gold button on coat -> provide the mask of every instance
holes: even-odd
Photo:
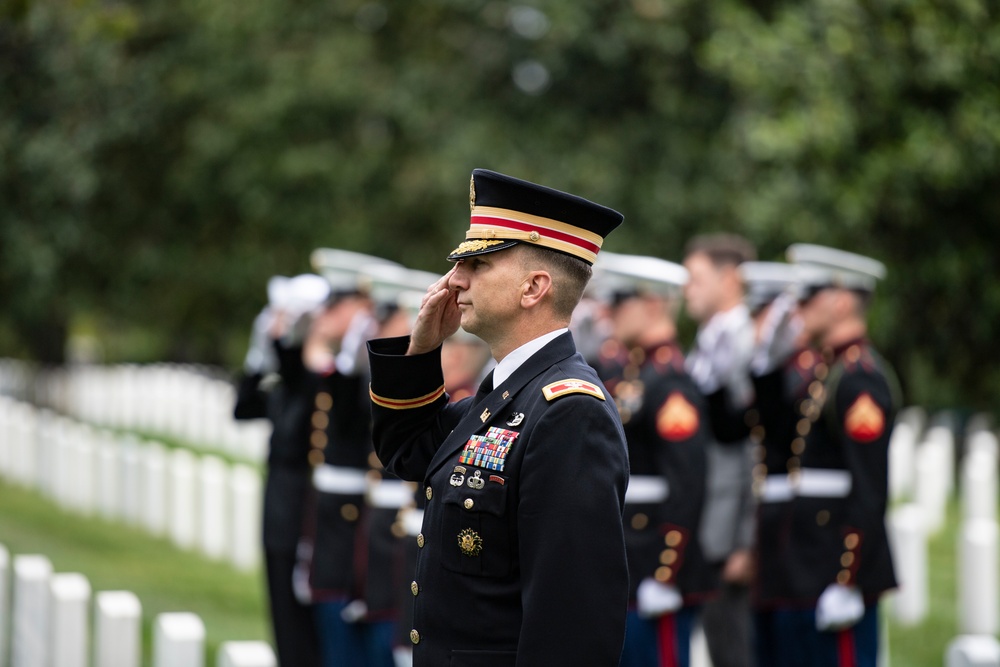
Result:
[[[415,629],[411,629],[410,634],[410,638],[411,642],[415,645],[419,643],[420,639],[419,632]]]
[[[416,540],[418,548],[423,548],[425,543],[425,539],[422,533],[421,533],[417,536]]]
[[[412,592],[413,596],[417,596],[419,591],[419,586],[417,582],[413,581],[410,588],[411,592]]]
[[[433,495],[433,491],[431,487],[427,486],[425,492],[425,496],[427,500],[431,500]]]
[[[468,498],[464,500],[463,505],[465,509],[470,510],[474,507],[474,503],[473,499],[469,498]]]

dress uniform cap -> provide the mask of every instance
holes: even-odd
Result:
[[[303,274],[290,278],[286,278],[282,281],[275,281],[273,293],[271,281],[269,281],[269,296],[274,298],[269,302],[276,308],[296,316],[301,315],[313,310],[323,304],[329,297],[331,288],[328,282],[318,275],[312,274]]]
[[[788,248],[787,257],[798,268],[799,278],[804,288],[823,287],[836,287],[873,292],[878,280],[886,277],[886,268],[881,262],[861,255],[828,247],[809,244],[794,244]]]
[[[429,286],[438,280],[441,276],[431,272],[412,269],[396,264],[379,262],[379,263],[366,264],[358,268],[359,281],[366,285],[372,299],[381,304],[404,307],[412,302],[415,294],[418,310],[419,303]]]
[[[590,264],[594,263],[605,237],[623,222],[623,216],[618,212],[574,195],[488,170],[476,169],[472,172],[470,188],[471,222],[464,241],[447,258],[452,261],[509,248],[519,243],[528,243],[574,256]]]
[[[642,294],[653,294],[669,297],[675,297],[688,280],[688,272],[682,265],[655,257],[603,252],[594,265],[594,280],[597,284],[597,293],[610,300]]]
[[[796,267],[789,264],[778,262],[744,262],[739,267],[741,275],[745,285],[745,295],[744,300],[747,306],[752,312],[756,312],[770,303],[781,294],[790,292],[797,295],[800,282],[799,272]]]
[[[348,294],[367,292],[368,286],[360,277],[360,269],[365,266],[376,264],[382,264],[394,266],[401,266],[389,260],[366,254],[345,250],[329,248],[318,248],[311,253],[311,262],[314,269],[328,281],[332,291],[331,297],[334,298]]]

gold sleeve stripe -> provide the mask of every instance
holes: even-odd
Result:
[[[369,388],[370,397],[373,403],[385,408],[399,410],[416,408],[425,406],[433,402],[445,394],[445,389],[444,384],[437,389],[430,393],[420,397],[409,399],[394,399],[378,396]]]
[[[568,379],[555,382],[543,387],[542,392],[547,401],[551,401],[562,396],[577,393],[581,393],[593,396],[602,400],[606,400],[604,393],[597,385],[578,379]]]

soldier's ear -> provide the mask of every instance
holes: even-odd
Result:
[[[531,308],[538,305],[552,289],[552,279],[550,275],[547,271],[537,270],[529,273],[524,279],[521,284],[521,305],[526,308]]]

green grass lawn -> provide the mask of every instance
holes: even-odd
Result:
[[[40,494],[0,480],[0,541],[13,556],[20,554],[42,554],[50,558],[55,572],[80,572],[88,578],[94,593],[104,590],[129,590],[136,594],[142,602],[145,664],[150,664],[152,621],[161,612],[188,611],[199,615],[206,625],[206,666],[215,665],[215,654],[220,642],[232,640],[269,639],[263,573],[240,573],[230,565],[180,550],[167,540],[151,537],[142,531],[96,518],[82,518],[64,511]]]

